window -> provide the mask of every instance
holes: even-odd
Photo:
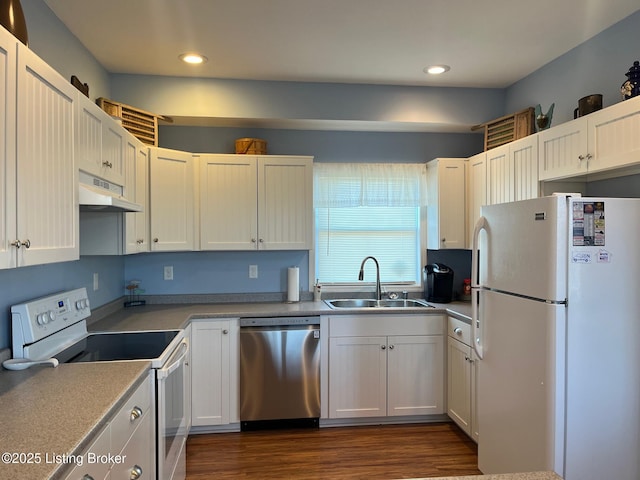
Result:
[[[380,265],[381,282],[403,284],[420,284],[422,259],[421,208],[425,202],[425,166],[420,164],[346,164],[316,163],[314,167],[314,188],[316,264],[316,276],[322,284],[354,284],[358,282],[358,274],[362,260],[369,255],[376,257]],[[365,281],[374,283],[376,272],[375,266],[369,263],[365,267]]]

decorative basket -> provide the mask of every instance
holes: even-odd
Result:
[[[235,141],[235,154],[263,155],[267,153],[267,142],[264,140],[256,138],[240,138]]]

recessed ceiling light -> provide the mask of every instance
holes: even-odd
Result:
[[[426,73],[433,75],[438,75],[446,72],[450,70],[450,66],[446,65],[432,65],[434,66],[429,66],[424,68],[423,71]]]
[[[196,53],[184,53],[186,54],[181,54],[179,57],[182,61],[186,63],[195,65],[204,63],[207,61],[207,57],[204,56]]]

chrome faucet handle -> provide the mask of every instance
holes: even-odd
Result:
[[[391,299],[398,299],[398,293],[396,292],[391,292],[388,294],[388,298]]]

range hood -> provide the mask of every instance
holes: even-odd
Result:
[[[79,173],[79,203],[81,211],[104,212],[143,212],[142,206],[126,199],[123,195],[123,187],[104,180],[81,171]]]

